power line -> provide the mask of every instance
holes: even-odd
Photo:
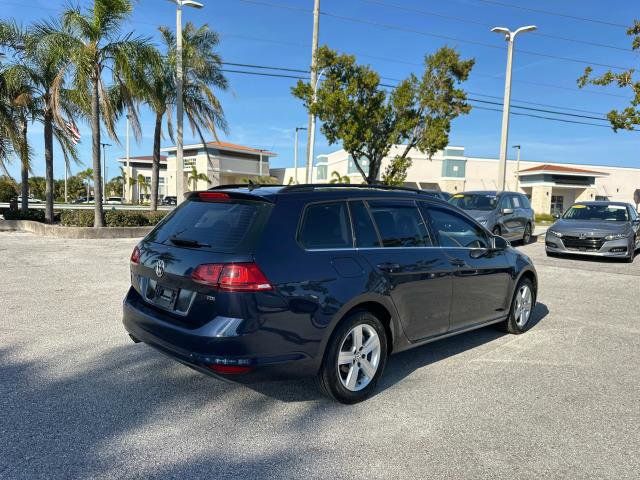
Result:
[[[511,108],[529,111],[553,114],[577,118],[590,119],[602,121],[607,121],[607,118],[589,116],[551,110],[540,109],[513,104],[512,103]],[[534,118],[559,121],[567,123],[571,123],[610,128],[610,125],[600,124],[560,118],[520,112],[515,111],[511,114]],[[261,76],[268,77],[285,78],[309,80],[308,77],[289,75],[266,72],[254,72],[246,70],[222,69],[223,72]],[[471,97],[467,100],[471,102],[501,106],[501,103],[478,99]],[[493,108],[474,105],[474,109],[486,110],[502,112],[502,108]],[[394,87],[393,85],[381,84],[384,87]],[[286,69],[287,71],[294,70],[295,69]],[[278,67],[273,68],[278,70]]]
[[[421,15],[429,17],[436,17],[468,24],[478,25],[488,29],[490,27],[484,22],[462,17],[439,13],[387,2],[380,0],[358,0],[365,3],[374,4]],[[633,49],[612,45],[589,41],[550,34],[540,32],[536,32],[536,36],[582,44],[599,47],[606,48],[633,53]]]
[[[522,6],[523,5],[516,5],[500,1],[492,0],[477,0],[475,1],[487,4],[515,9],[518,9],[542,14],[556,16],[575,20],[588,22],[617,27],[628,28],[628,25],[591,18],[584,17],[545,10]]]

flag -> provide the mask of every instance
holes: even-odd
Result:
[[[81,138],[81,135],[75,123],[73,122],[66,122],[66,126],[69,134],[74,145],[78,144]]]

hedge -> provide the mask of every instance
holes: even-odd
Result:
[[[156,224],[166,216],[170,212],[160,211],[152,212],[132,210],[109,210],[104,213],[105,219],[105,226],[110,227],[125,227],[152,226]],[[63,210],[61,214],[61,224],[64,226],[87,227],[92,227],[94,223],[94,210]]]
[[[550,214],[549,214],[540,213],[535,215],[535,221],[538,222],[554,222],[555,218]]]
[[[3,211],[4,220],[29,220],[41,222],[45,222],[45,211],[43,210],[32,209],[25,212],[23,212],[20,210],[11,210],[7,209]]]

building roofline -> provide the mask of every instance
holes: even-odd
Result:
[[[211,142],[206,142],[206,146],[215,148],[219,150],[240,153],[245,153],[260,154],[271,157],[278,157],[277,153],[264,149],[258,149],[228,142],[219,142],[213,141]],[[183,145],[184,149],[202,148],[204,144],[200,143],[195,144]],[[161,148],[161,151],[165,152],[169,152],[177,149],[177,146],[173,146]]]

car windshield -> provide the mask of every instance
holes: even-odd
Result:
[[[624,222],[629,221],[629,217],[626,207],[622,205],[591,205],[577,204],[569,208],[561,218],[571,220],[585,220],[608,221]]]
[[[496,209],[497,199],[496,195],[490,194],[457,194],[452,196],[449,200],[450,203],[464,210],[484,210],[488,211]]]

